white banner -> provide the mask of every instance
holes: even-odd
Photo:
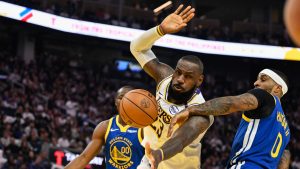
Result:
[[[134,38],[145,32],[142,30],[102,24],[77,20],[58,16],[24,7],[0,1],[0,16],[2,16],[42,26],[49,28],[72,33],[91,36],[124,41],[129,42]],[[236,43],[223,42],[204,40],[173,35],[166,35],[155,43],[156,46],[171,48],[188,51],[211,54],[227,55],[232,56],[248,57],[272,59],[287,60],[295,60],[300,61],[300,48],[283,47],[263,45],[259,45]]]

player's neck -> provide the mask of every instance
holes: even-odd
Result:
[[[127,125],[122,119],[119,115],[118,122],[118,123],[122,125],[123,127]]]

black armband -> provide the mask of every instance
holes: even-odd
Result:
[[[273,96],[265,90],[256,88],[256,89],[249,90],[248,92],[256,97],[258,102],[258,106],[257,108],[253,110],[247,111],[244,113],[246,117],[253,119],[259,119],[267,117],[273,112],[275,105],[275,101]]]

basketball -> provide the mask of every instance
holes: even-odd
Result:
[[[141,89],[135,89],[125,94],[122,99],[120,103],[119,112],[121,117],[124,121],[127,124],[134,127],[141,128],[149,125],[153,123],[157,117],[158,113],[157,107],[157,103],[155,97],[149,92],[145,90]]]
[[[294,42],[299,46],[300,46],[300,1],[298,0],[288,0],[285,5],[284,14],[284,18],[285,24],[289,34]]]

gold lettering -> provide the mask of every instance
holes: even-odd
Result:
[[[109,162],[113,167],[120,169],[126,169],[132,166],[134,163],[133,161],[129,161],[128,163],[124,165],[120,165],[116,163],[110,159]]]
[[[169,124],[170,124],[172,117],[165,112],[161,113],[159,116],[163,121],[164,123]]]

